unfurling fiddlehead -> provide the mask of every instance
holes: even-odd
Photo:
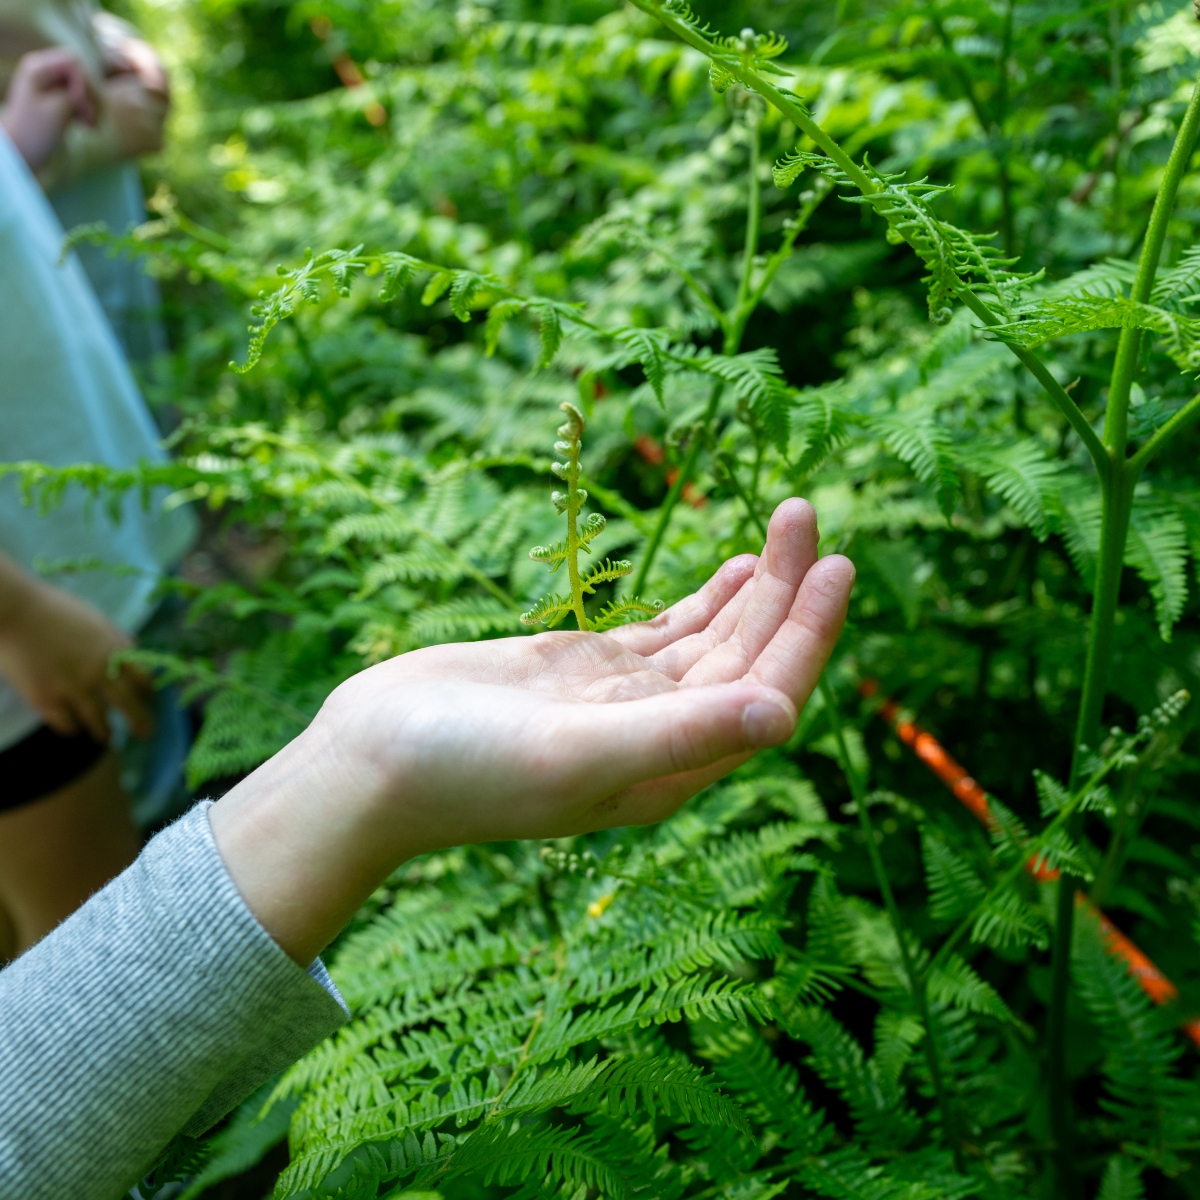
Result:
[[[554,448],[564,461],[554,461],[551,470],[565,483],[566,491],[553,491],[551,499],[558,513],[566,515],[567,529],[565,539],[550,546],[536,546],[530,552],[530,558],[546,564],[552,574],[566,563],[570,588],[568,596],[554,594],[543,598],[530,610],[521,615],[524,624],[540,624],[552,628],[573,611],[580,631],[602,631],[633,620],[640,620],[659,613],[664,606],[662,601],[644,601],[635,597],[612,601],[595,617],[586,614],[584,597],[593,594],[599,585],[615,581],[632,572],[630,561],[605,559],[584,574],[580,572],[579,553],[592,554],[591,543],[606,528],[606,519],[600,513],[593,513],[580,523],[580,514],[589,494],[579,486],[580,460],[584,417],[572,404],[565,402],[560,406],[568,418],[557,430],[559,438]]]

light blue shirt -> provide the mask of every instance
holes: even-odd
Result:
[[[157,431],[102,310],[75,256],[60,263],[63,230],[43,193],[7,137],[0,135],[0,461],[37,461],[59,466],[88,462],[121,468],[165,458]],[[79,489],[68,490],[62,503],[45,515],[23,503],[16,478],[0,479],[0,549],[31,571],[36,560],[93,559],[136,569],[127,573],[93,570],[56,577],[55,583],[85,598],[128,632],[136,632],[148,614],[153,590],[162,572],[183,554],[195,533],[195,518],[186,509],[164,510],[160,492],[146,508],[136,491],[125,496],[117,521]],[[17,742],[40,724],[40,717],[0,679],[0,750]]]

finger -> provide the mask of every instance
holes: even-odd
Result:
[[[738,603],[712,622],[708,630],[666,652],[676,660],[666,667],[656,658],[653,665],[668,672],[682,671],[678,678],[689,685],[727,682],[743,676],[785,620],[803,578],[817,558],[817,525],[815,512],[808,502],[794,497],[780,504],[770,520],[767,542],[752,581]]]
[[[747,680],[758,681],[787,695],[799,704],[806,701],[826,664],[843,626],[856,571],[850,560],[840,555],[831,555],[821,560],[809,571],[799,590],[789,615],[747,674]]]
[[[120,663],[118,677],[134,690],[136,694],[145,699],[152,697],[155,691],[154,679],[148,671],[136,663],[125,661]],[[128,644],[132,645],[131,639]]]
[[[38,704],[38,711],[47,725],[56,733],[64,737],[76,737],[80,731],[80,726],[69,706],[62,702]]]
[[[644,656],[655,654],[675,641],[705,629],[752,576],[758,562],[758,556],[746,554],[726,560],[700,590],[680,601],[652,620],[628,625],[609,632],[606,636],[617,641],[634,653]]]
[[[104,692],[109,705],[116,708],[124,714],[134,735],[140,738],[146,738],[152,735],[154,727],[153,714],[148,704],[145,690],[124,672],[116,678],[105,682]]]
[[[95,695],[85,691],[74,695],[68,700],[75,716],[84,729],[95,741],[105,744],[109,741],[110,732],[107,714],[107,706],[102,695]]]
[[[67,87],[73,115],[79,120],[88,125],[95,125],[97,118],[95,99],[90,82],[82,64],[76,61],[68,74]]]
[[[658,778],[706,769],[726,758],[785,741],[795,726],[796,710],[790,699],[777,691],[755,684],[740,683],[680,689],[637,700],[608,704],[572,704],[559,706],[564,735],[580,749],[571,763],[576,786],[598,797],[598,816],[612,809],[614,797],[634,785]]]
[[[64,90],[73,116],[89,124],[94,124],[96,119],[95,102],[86,70],[80,59],[72,52],[59,49],[50,49],[31,56],[30,80],[39,91]]]

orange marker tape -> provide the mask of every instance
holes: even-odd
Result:
[[[897,735],[984,825],[990,826],[992,820],[987,794],[959,763],[953,759],[933,736],[914,723],[903,718],[896,702],[885,698],[877,711],[893,728]],[[1099,922],[1108,952],[1124,962],[1130,974],[1152,1001],[1161,1005],[1177,997],[1178,990],[1144,953],[1127,937],[1081,892],[1075,892],[1076,904],[1093,915]],[[1034,856],[1025,864],[1031,875],[1040,882],[1056,881],[1060,873]],[[1181,1028],[1200,1049],[1200,1020],[1186,1022]],[[860,684],[860,693],[870,699],[878,693],[878,682],[869,678]]]

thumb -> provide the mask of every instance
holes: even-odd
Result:
[[[683,688],[642,699],[601,704],[568,705],[569,720],[580,725],[574,736],[581,752],[577,763],[581,778],[589,791],[609,794],[654,778],[699,770],[726,758],[785,742],[794,730],[798,712],[789,697],[772,687],[740,682]]]

